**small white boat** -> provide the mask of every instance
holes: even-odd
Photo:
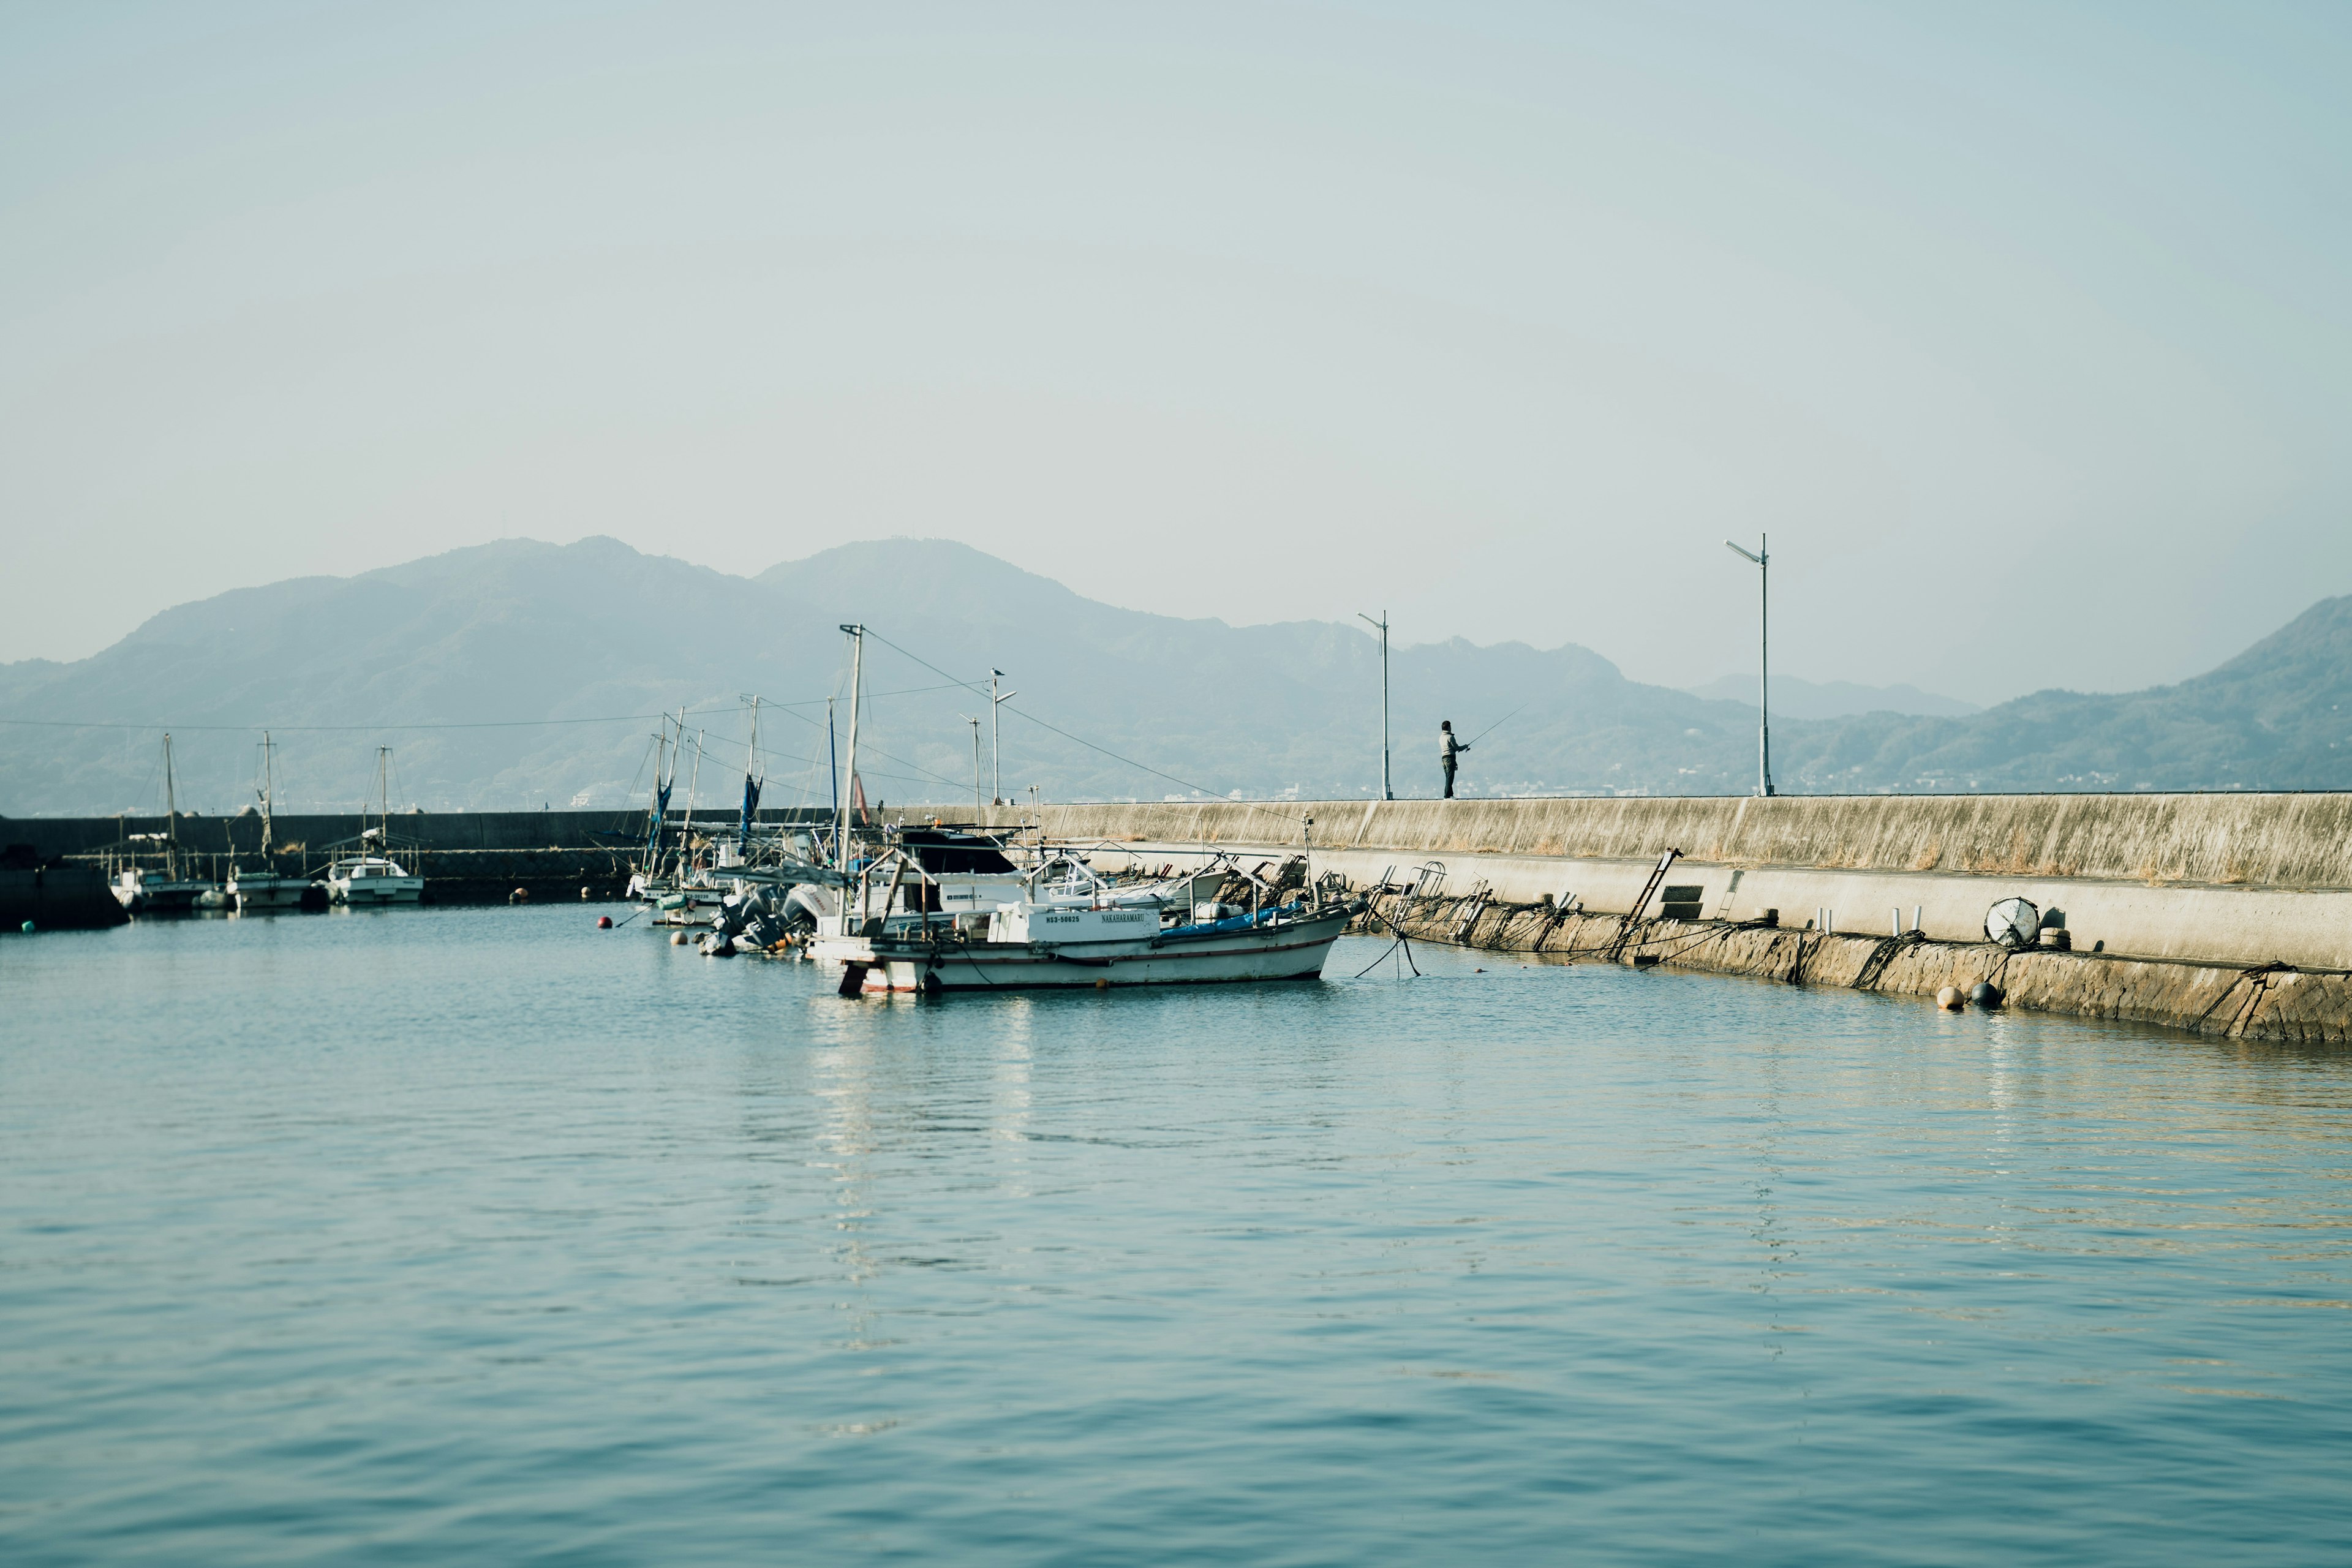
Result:
[[[386,856],[365,855],[336,860],[327,869],[325,879],[331,901],[354,907],[420,902],[425,880]]]
[[[389,773],[392,748],[379,745],[377,774],[379,806],[377,826],[368,827],[362,806],[362,831],[356,837],[325,847],[329,852],[342,851],[329,865],[320,883],[328,903],[361,907],[420,903],[425,882],[423,876],[393,858],[389,809]]]
[[[982,941],[949,925],[934,925],[929,931],[873,938],[869,962],[846,963],[840,989],[845,996],[866,991],[946,992],[1319,979],[1330,948],[1362,906],[1358,900],[1302,900],[1223,919],[1197,921],[1180,913],[1166,924],[1158,907],[1129,904],[1080,908],[1063,903],[1018,903],[997,909]]]

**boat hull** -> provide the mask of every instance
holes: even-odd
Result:
[[[216,889],[216,884],[194,879],[175,881],[127,875],[115,885],[114,893],[126,910],[135,915],[153,915],[192,912],[198,908],[200,895]]]
[[[1271,928],[1186,939],[1056,947],[1048,943],[982,942],[927,944],[877,941],[867,962],[846,964],[842,989],[873,991],[951,992],[1024,989],[1096,989],[1140,985],[1247,983],[1319,979],[1331,947],[1348,925],[1349,911],[1338,911]]]
[[[270,875],[234,879],[227,889],[239,912],[300,909],[312,885],[307,879]]]
[[[421,901],[422,879],[400,879],[386,878],[373,879],[391,886],[349,886],[335,888],[334,900],[348,907],[370,907],[405,904],[413,905]]]

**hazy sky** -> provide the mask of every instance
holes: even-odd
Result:
[[[1820,679],[1905,680],[1982,701],[2047,685],[2121,688],[2193,674],[2351,581],[2352,6],[1388,5],[11,5],[0,25],[0,658],[86,656],[166,605],[289,574],[352,572],[493,537],[615,535],[641,548],[748,572],[856,536],[953,536],[1118,605],[1244,622],[1391,609],[1399,638],[1585,642],[1642,678],[1681,683],[1753,666],[1754,574],[1718,541],[1772,533],[1777,668]]]

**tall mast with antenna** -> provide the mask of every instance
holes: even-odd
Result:
[[[999,695],[998,683],[1005,672],[992,668],[991,679],[992,753],[992,775],[991,793],[992,805],[1003,805],[1001,778],[1001,703],[1017,695],[1018,691],[1005,691]]]
[[[688,801],[680,831],[679,874],[682,880],[688,871],[691,849],[691,820],[698,789],[698,773],[703,752],[704,730],[698,730],[696,763],[690,774]],[[680,719],[682,748],[682,727],[686,710],[682,707]]]
[[[862,681],[862,651],[865,628],[862,625],[845,625],[839,628],[853,638],[853,664],[846,754],[847,783],[841,792],[838,804],[837,839],[843,849],[843,865],[845,868],[846,831],[851,800],[856,783],[856,761]]]
[[[269,866],[273,842],[273,810],[274,775],[270,733],[265,730],[262,745],[264,767],[263,786],[259,793],[262,810],[262,827],[261,852],[265,868]]]
[[[391,750],[389,746],[380,745],[378,749],[379,759],[379,849],[389,855],[388,767]]]
[[[739,830],[739,852],[748,858],[750,854],[751,829],[763,780],[758,776],[758,726],[761,698],[755,693],[740,698],[751,705],[750,738],[747,743],[747,757],[743,803]]]
[[[177,849],[176,800],[171,734],[167,731],[163,738],[163,754],[167,792],[167,822],[168,842],[166,876],[172,880],[178,881]]]
[[[974,773],[975,808],[976,817],[982,809],[982,784],[980,731],[980,721],[977,717],[960,715],[971,728],[974,756]]]

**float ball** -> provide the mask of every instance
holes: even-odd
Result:
[[[20,929],[21,932],[25,934],[33,934],[36,929],[34,921],[26,920],[22,922]]]
[[[1961,1010],[1963,1005],[1963,995],[1958,987],[1947,985],[1937,993],[1937,1001],[1941,1009],[1952,1011]]]
[[[597,921],[597,930],[607,930],[612,928],[613,924],[611,917],[607,916],[600,916]]]
[[[1999,1009],[2004,1001],[2004,994],[1999,986],[1988,981],[1979,983],[1969,992],[1969,1000],[1979,1007],[1988,1010]]]
[[[687,933],[681,931],[672,932],[669,939],[671,945],[688,945],[688,939]]]

